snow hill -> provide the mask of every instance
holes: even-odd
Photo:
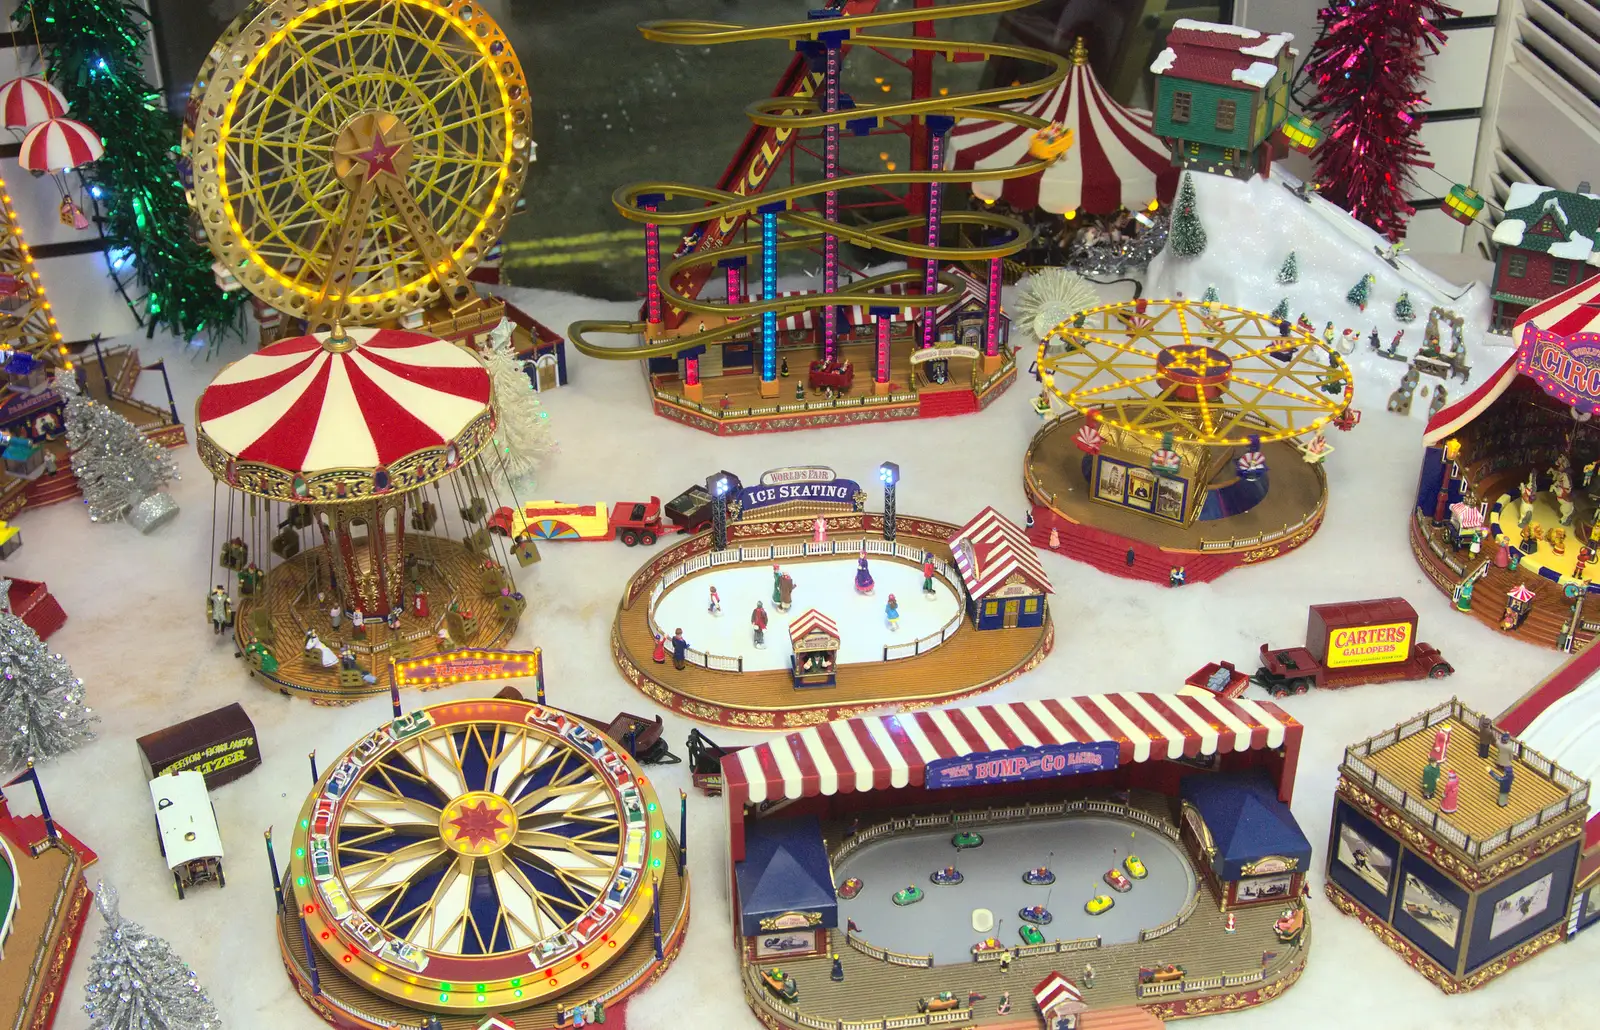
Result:
[[[1466,385],[1456,380],[1446,386],[1450,400],[1457,400],[1507,359],[1509,340],[1486,333],[1491,302],[1481,283],[1462,288],[1441,279],[1401,254],[1394,268],[1377,253],[1388,241],[1319,196],[1303,202],[1285,187],[1297,182],[1275,170],[1270,180],[1254,177],[1244,180],[1195,172],[1196,212],[1207,233],[1207,248],[1197,257],[1183,259],[1165,250],[1153,260],[1145,277],[1145,296],[1198,298],[1215,285],[1221,303],[1269,313],[1285,297],[1293,319],[1303,312],[1319,330],[1331,319],[1338,334],[1348,327],[1358,330],[1363,340],[1348,358],[1357,379],[1357,407],[1370,414],[1385,415],[1384,405],[1408,366],[1374,355],[1365,340],[1375,326],[1385,347],[1398,329],[1406,329],[1399,353],[1408,357],[1420,349],[1428,310],[1436,305],[1463,316],[1473,375]],[[1424,376],[1414,399],[1411,418],[1425,422],[1436,380]],[[1345,299],[1350,289],[1366,272],[1376,276],[1364,313]],[[1297,255],[1299,282],[1285,286],[1276,281],[1277,272],[1292,249]],[[1394,307],[1402,291],[1408,292],[1416,318],[1409,324],[1394,318]]]

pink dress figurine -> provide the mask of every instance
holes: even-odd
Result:
[[[652,655],[652,659],[655,664],[662,665],[666,663],[666,656],[667,642],[664,634],[658,632],[655,635],[655,644]]]
[[[1451,770],[1446,773],[1440,807],[1441,813],[1452,814],[1457,811],[1459,799],[1459,777],[1455,770]]]
[[[1447,723],[1440,725],[1436,732],[1429,758],[1434,762],[1442,762],[1446,754],[1450,737],[1450,731]]]
[[[820,516],[815,519],[814,526],[814,542],[818,544],[823,544],[827,542],[827,526],[824,518]]]
[[[856,591],[860,594],[870,596],[874,591],[874,581],[869,569],[867,557],[863,556],[858,558],[857,569],[854,582]]]

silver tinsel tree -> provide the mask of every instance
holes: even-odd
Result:
[[[177,466],[168,449],[149,440],[123,416],[86,396],[72,371],[57,372],[52,386],[65,400],[64,418],[73,471],[79,482],[92,522],[120,521],[136,506],[155,500],[164,485],[179,476]],[[168,498],[160,497],[167,518],[177,510]]]
[[[60,655],[51,652],[31,627],[9,610],[9,580],[0,578],[0,739],[0,767],[8,771],[22,768],[30,761],[39,761],[70,752],[93,738],[91,726],[98,719],[85,704],[83,685]]]
[[[85,1010],[90,1018],[90,1030],[220,1030],[223,1024],[205,990],[167,942],[121,916],[116,891],[102,883],[96,887],[97,904],[107,924],[101,930],[96,951],[88,966]]]

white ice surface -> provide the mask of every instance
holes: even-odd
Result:
[[[49,644],[71,662],[104,720],[100,741],[39,768],[56,818],[101,853],[95,870],[122,889],[124,913],[172,941],[218,1001],[229,1030],[324,1030],[288,983],[279,959],[260,833],[275,824],[281,862],[310,779],[305,754],[315,747],[323,765],[389,716],[386,697],[342,708],[322,708],[263,689],[203,621],[201,602],[213,580],[212,483],[191,446],[178,451],[180,517],[148,538],[123,525],[90,525],[80,504],[63,504],[17,516],[26,544],[5,562],[9,575],[46,580],[70,616]],[[1413,562],[1405,530],[1417,483],[1422,415],[1405,420],[1382,410],[1403,366],[1357,357],[1357,404],[1368,413],[1327,464],[1331,495],[1325,525],[1305,546],[1276,561],[1177,589],[1114,578],[1050,553],[1040,556],[1055,586],[1056,649],[1038,668],[983,700],[1007,701],[1113,690],[1171,691],[1208,660],[1250,661],[1261,642],[1299,642],[1310,603],[1402,595],[1419,608],[1422,638],[1438,646],[1460,671],[1448,680],[1381,684],[1305,695],[1283,703],[1306,726],[1293,809],[1314,848],[1311,902],[1314,936],[1308,969],[1297,985],[1266,1006],[1196,1021],[1204,1030],[1462,1030],[1577,1030],[1592,1025],[1600,931],[1590,931],[1469,994],[1443,996],[1364,928],[1334,910],[1321,892],[1333,793],[1342,749],[1455,695],[1474,708],[1498,714],[1562,659],[1458,615]],[[639,367],[570,354],[572,386],[544,396],[560,443],[534,494],[606,501],[674,493],[724,467],[749,479],[770,467],[822,461],[865,483],[884,459],[900,463],[899,511],[962,523],[987,503],[1021,521],[1023,450],[1040,424],[1030,405],[1037,391],[1024,379],[978,416],[735,438],[710,437],[650,415]],[[1371,253],[1373,239],[1270,183],[1248,185],[1201,175],[1199,211],[1212,240],[1203,256],[1155,271],[1160,284],[1199,296],[1208,282],[1266,311],[1284,292],[1320,326],[1327,319],[1367,326],[1342,297],[1363,270],[1378,275],[1371,311],[1388,338],[1392,302],[1404,287],[1420,308],[1449,286],[1409,265],[1404,279]],[[511,646],[544,646],[552,701],[598,717],[657,709],[615,671],[607,635],[623,586],[648,554],[612,543],[547,544],[539,564],[512,570],[530,604]],[[228,888],[200,887],[178,902],[154,838],[154,820],[132,739],[237,700],[254,718],[265,765],[213,794],[228,860]],[[665,799],[687,789],[694,916],[680,961],[627,1010],[630,1030],[759,1029],[738,991],[730,942],[725,803],[693,793],[686,764],[651,771]],[[182,413],[217,369],[170,340],[133,338],[147,364],[165,357]],[[521,289],[516,301],[558,330],[576,318],[627,318],[638,303],[607,303]],[[83,1030],[83,976],[102,921],[92,914],[55,1026]],[[1476,383],[1504,358],[1482,346],[1486,303],[1456,304],[1470,320]],[[1302,282],[1280,288],[1272,278],[1291,246],[1300,252]],[[490,694],[497,684],[406,696],[406,704]],[[668,714],[666,739],[679,754],[690,723]],[[1024,989],[1051,969],[1045,959],[1017,964]],[[719,744],[756,743],[763,734],[712,729]],[[157,374],[140,381],[142,399],[165,404]],[[10,790],[13,811],[35,812],[29,792]],[[1127,287],[1105,286],[1106,300],[1129,297]]]
[[[669,635],[680,626],[692,648],[720,656],[743,656],[746,670],[788,669],[791,653],[788,624],[812,608],[831,618],[840,629],[841,643],[838,660],[842,664],[880,661],[885,644],[905,643],[939,632],[957,613],[961,604],[940,577],[934,576],[935,596],[923,595],[921,569],[900,562],[868,560],[875,587],[872,595],[859,595],[853,587],[857,561],[853,558],[783,565],[796,583],[789,612],[777,611],[772,602],[772,570],[764,564],[719,568],[684,578],[661,596],[655,621]],[[762,601],[769,615],[764,648],[755,649],[750,619],[757,600]],[[896,596],[900,613],[899,629],[891,632],[886,624],[885,606],[890,593]],[[722,614],[714,616],[707,612],[709,587],[715,585],[722,602]]]

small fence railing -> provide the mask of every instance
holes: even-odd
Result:
[[[1508,828],[1485,838],[1474,838],[1407,790],[1380,774],[1366,759],[1374,753],[1453,718],[1470,725],[1477,724],[1482,716],[1454,699],[1347,749],[1344,756],[1345,771],[1354,778],[1366,784],[1392,804],[1476,861],[1549,822],[1587,805],[1589,784],[1520,741],[1514,742],[1516,759],[1568,790],[1567,796]]]
[[[818,1030],[898,1030],[902,1028],[971,1022],[973,1010],[970,1006],[939,1012],[930,1012],[868,1020],[825,1019],[811,1015],[783,1002],[766,989],[751,972],[746,978],[746,996],[755,1000],[763,1009],[794,1024]]]
[[[1136,995],[1140,998],[1146,998],[1204,992],[1226,987],[1233,987],[1256,983],[1265,979],[1268,975],[1266,969],[1257,969],[1246,973],[1216,975],[1200,978],[1175,980],[1155,983],[1143,983],[1136,985]]]
[[[46,925],[54,925],[61,917],[62,909],[83,871],[76,862],[69,862],[52,903]],[[50,950],[52,935],[46,934],[41,936],[32,959],[21,996],[25,998],[30,997],[44,973]],[[30,1011],[29,1006],[21,1005],[13,1023],[13,1030],[21,1030]]]
[[[687,409],[719,421],[774,415],[796,414],[917,403],[918,393],[905,391],[880,395],[867,393],[852,397],[838,397],[832,400],[809,401],[780,404],[723,408],[720,403],[709,404],[691,399],[681,394],[663,389],[652,378],[651,387],[653,397],[672,406]]]
[[[720,551],[703,551],[662,572],[654,569],[657,580],[651,590],[646,619],[648,632],[670,638],[656,621],[655,613],[660,600],[670,588],[686,577],[712,567],[780,561],[836,555],[856,555],[864,553],[896,558],[921,565],[928,554],[922,548],[876,538],[847,537],[805,542],[743,545]],[[903,645],[885,645],[881,660],[887,662],[929,650],[955,633],[964,618],[964,594],[958,571],[948,562],[933,556],[935,575],[944,580],[958,600],[959,609],[949,624],[937,633]],[[715,671],[743,672],[743,656],[723,656],[697,650],[691,647],[685,653],[685,663]]]
[[[931,968],[933,964],[933,955],[915,955],[897,952],[870,944],[853,931],[847,931],[846,937],[849,945],[855,950],[872,958],[895,965],[913,968]]]

